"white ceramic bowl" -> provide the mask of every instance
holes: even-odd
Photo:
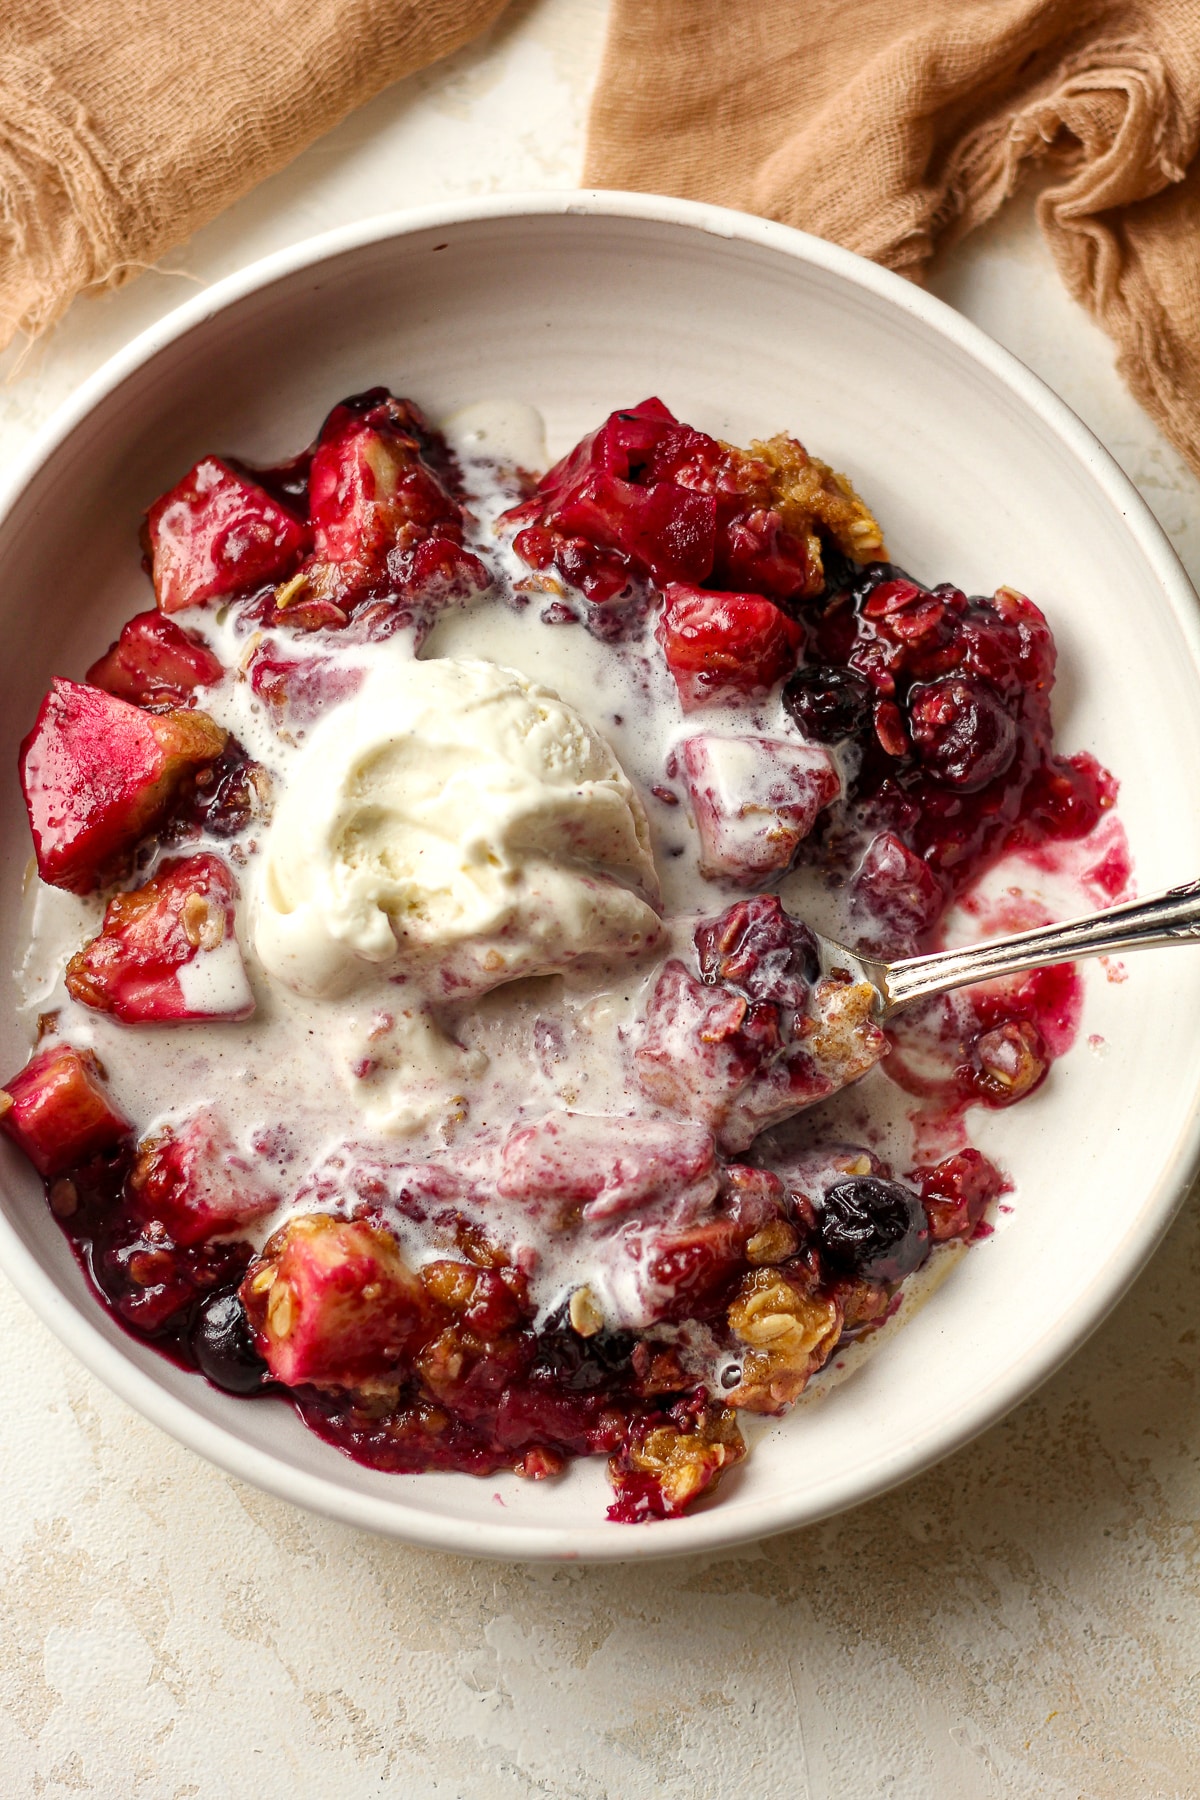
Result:
[[[14,755],[52,673],[78,676],[147,594],[136,537],[143,508],[202,452],[216,448],[266,462],[296,450],[339,396],[383,381],[439,415],[478,397],[519,396],[544,410],[555,454],[614,407],[657,392],[686,420],[735,441],[789,427],[858,483],[883,520],[894,556],[921,576],[984,592],[1009,582],[1044,604],[1060,644],[1059,735],[1065,748],[1088,747],[1116,771],[1142,892],[1200,873],[1200,638],[1193,594],[1162,533],[1130,484],[1079,421],[1026,369],[947,307],[862,259],[780,226],[713,208],[641,196],[565,194],[502,199],[375,220],[302,245],[217,285],[141,336],[86,384],[40,436],[0,515],[0,700],[3,813],[0,964],[12,968],[17,897],[30,854]],[[453,1476],[390,1477],[356,1466],[306,1432],[283,1402],[246,1403],[223,1395],[126,1336],[92,1298],[23,1158],[0,1146],[0,1263],[33,1307],[94,1372],[151,1419],[224,1468],[281,1496],[349,1522],[442,1549],[516,1558],[628,1559],[715,1547],[810,1521],[878,1493],[970,1439],[1045,1378],[1099,1322],[1159,1239],[1186,1187],[1197,1153],[1200,957],[1162,950],[1131,959],[1123,986],[1091,969],[1081,1041],[1031,1103],[985,1122],[986,1140],[1018,1178],[1018,1200],[1002,1231],[966,1256],[925,1306],[854,1378],[769,1430],[715,1504],[681,1521],[632,1528],[606,1525],[603,1467],[588,1463],[553,1485]],[[0,1007],[0,1068],[14,1072],[29,1052],[7,1006]]]

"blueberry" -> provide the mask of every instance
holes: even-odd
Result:
[[[820,1241],[827,1261],[837,1273],[851,1274],[882,1283],[898,1283],[924,1262],[931,1247],[926,1213],[916,1193],[899,1183],[871,1175],[839,1181],[827,1190],[820,1216]]]
[[[868,729],[871,723],[873,694],[869,682],[854,670],[834,664],[802,667],[789,678],[783,690],[784,706],[808,738],[820,743],[833,744],[859,735]]]
[[[214,1386],[235,1394],[248,1394],[260,1390],[267,1378],[266,1365],[255,1349],[245,1311],[236,1291],[209,1298],[202,1307],[191,1334],[191,1347],[201,1371]]]
[[[964,793],[976,793],[1010,768],[1017,750],[1017,725],[997,695],[983,683],[954,677],[914,686],[908,696],[909,729],[919,759],[935,782]]]
[[[632,1334],[620,1331],[604,1330],[589,1338],[583,1338],[570,1327],[567,1306],[566,1302],[550,1314],[538,1334],[536,1352],[531,1374],[575,1393],[584,1393],[600,1388],[613,1388],[632,1378],[630,1359],[637,1340]]]

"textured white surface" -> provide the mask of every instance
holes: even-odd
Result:
[[[788,1794],[800,1800],[993,1800],[993,1796],[1189,1800],[1200,1790],[1198,1534],[1200,1461],[1196,1300],[1200,1229],[1190,1207],[1121,1310],[1058,1378],[986,1438],[910,1486],[843,1519],[742,1551],[630,1571],[504,1568],[415,1553],[300,1514],[217,1473],[136,1417],[75,1365],[9,1290],[0,1295],[0,1365],[6,1372],[0,1451],[0,1787],[4,1794],[222,1800],[227,1796],[505,1800],[534,1793],[581,1800],[737,1800]],[[203,281],[303,235],[401,203],[575,181],[604,8],[590,0],[521,5],[487,42],[381,98],[171,259]],[[1043,374],[1100,434],[1141,486],[1189,565],[1200,575],[1198,486],[1120,388],[1106,342],[1064,297],[1023,208],[942,270],[935,286]],[[185,277],[153,273],[119,295],[81,304],[0,398],[0,456],[11,454],[80,378],[188,290]]]

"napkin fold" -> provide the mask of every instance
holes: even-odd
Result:
[[[1200,0],[803,0],[613,0],[605,57],[591,117],[585,184],[701,198],[759,213],[840,243],[920,281],[934,253],[988,219],[1035,169],[1043,171],[1038,218],[1066,286],[1104,326],[1116,345],[1118,366],[1131,390],[1199,471],[1200,451]]]
[[[503,0],[208,0],[5,0],[0,9],[0,348],[20,329],[34,336],[58,318],[76,294],[88,288],[117,286],[182,241],[388,84],[462,45],[503,9]]]

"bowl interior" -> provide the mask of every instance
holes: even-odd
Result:
[[[931,301],[825,247],[757,224],[704,229],[701,209],[570,210],[550,201],[541,209],[431,224],[361,242],[190,313],[194,321],[108,385],[22,488],[1,527],[0,961],[10,970],[29,840],[14,772],[15,751],[52,673],[79,676],[129,613],[150,603],[136,536],[143,508],[206,449],[267,461],[295,451],[341,395],[382,381],[439,415],[479,397],[516,396],[542,408],[555,454],[612,408],[657,393],[686,420],[736,442],[790,428],[861,487],[884,524],[894,557],[922,577],[988,593],[1003,582],[1025,590],[1047,611],[1060,647],[1059,734],[1064,749],[1089,748],[1121,778],[1120,807],[1143,893],[1200,871],[1200,709],[1190,591],[1154,528],[1106,458],[1028,376]],[[685,1550],[800,1522],[879,1489],[979,1428],[1039,1377],[1097,1321],[1165,1224],[1193,1151],[1200,1016],[1200,958],[1161,951],[1130,959],[1123,983],[1090,969],[1081,1039],[1036,1099],[975,1133],[1017,1180],[1014,1208],[879,1354],[824,1400],[767,1429],[717,1505],[677,1525],[630,1530],[602,1525],[606,1485],[599,1465],[545,1486],[461,1477],[385,1477],[356,1467],[309,1435],[281,1403],[229,1400],[123,1335],[92,1300],[24,1162],[2,1145],[0,1255],[25,1292],[92,1366],[167,1427],[230,1468],[303,1502],[412,1539],[486,1554],[615,1556]],[[8,1006],[0,1006],[0,1063],[7,1074],[28,1055]]]

